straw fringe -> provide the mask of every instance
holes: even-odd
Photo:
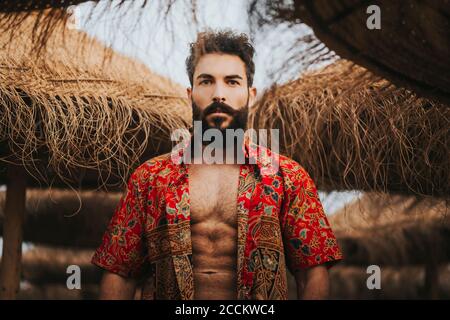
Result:
[[[190,109],[181,87],[162,77],[151,72],[143,65],[116,53],[76,30],[62,29],[52,35],[43,51],[37,53],[30,45],[36,16],[30,14],[21,26],[22,32],[11,40],[4,32],[0,38],[0,143],[6,143],[12,155],[2,155],[2,161],[18,161],[30,171],[39,173],[37,179],[46,180],[45,171],[38,162],[43,159],[44,165],[50,168],[63,180],[70,179],[71,173],[75,178],[80,168],[98,170],[107,174],[100,177],[100,185],[107,180],[109,175],[119,176],[125,181],[128,174],[139,162],[146,149],[152,144],[162,144],[170,148],[170,132],[177,128],[184,127],[190,122]]]
[[[450,201],[433,198],[420,198],[413,196],[395,196],[379,193],[367,193],[360,198],[347,205],[328,219],[343,250],[346,264],[368,265],[372,264],[383,265],[398,265],[421,264],[433,261],[437,263],[448,262],[450,258],[450,251],[448,245],[450,234]]]
[[[450,10],[449,1],[417,0],[401,1],[380,0],[374,3],[367,1],[341,0],[297,0],[288,2],[264,0],[251,0],[248,7],[248,12],[251,24],[259,27],[269,25],[280,25],[297,26],[305,23],[315,32],[299,39],[289,52],[297,63],[304,61],[308,67],[324,59],[330,61],[337,56],[350,60],[397,85],[411,90],[423,97],[438,100],[443,103],[450,104],[450,54]],[[366,11],[373,4],[381,11],[381,29],[370,29],[366,24],[372,15]]]
[[[373,76],[364,69],[344,60],[341,60],[319,71],[309,73],[282,86],[274,86],[262,95],[259,101],[250,111],[250,128],[280,128],[280,148],[281,152],[295,159],[308,170],[320,188],[327,191],[338,190],[362,190],[448,197],[450,193],[450,107],[430,100],[419,98],[407,90],[395,87],[385,80],[374,81]]]

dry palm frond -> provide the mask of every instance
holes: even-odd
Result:
[[[77,192],[71,190],[51,189],[40,189],[30,188],[26,193],[25,214],[25,219],[23,227],[23,240],[37,244],[89,248],[94,248],[100,245],[103,234],[120,200],[121,192],[88,191],[84,190]],[[0,237],[3,233],[4,219],[5,192],[0,192]]]
[[[401,1],[381,0],[374,2],[359,0],[297,0],[291,1],[251,0],[248,9],[250,20],[260,26],[286,23],[292,26],[304,23],[313,29],[314,37],[299,37],[294,59],[301,61],[305,59],[315,63],[322,58],[330,59],[338,55],[368,69],[372,73],[387,79],[398,86],[410,89],[420,96],[436,100],[450,105],[450,1],[417,0]],[[380,21],[380,25],[371,26],[376,20]]]
[[[38,53],[30,46],[36,15],[30,15],[20,26],[22,32],[12,39],[0,31],[0,144],[7,145],[8,155],[2,154],[4,160],[19,162],[44,181],[45,174],[51,171],[62,180],[79,177],[79,169],[102,171],[100,186],[111,174],[125,179],[132,168],[139,164],[143,155],[149,157],[159,152],[166,152],[171,147],[170,132],[190,122],[190,109],[181,87],[150,71],[142,64],[125,57],[106,48],[80,31],[68,29],[63,26],[48,39],[47,46]]]
[[[282,86],[275,86],[268,90],[250,111],[250,126],[256,128],[280,128],[280,151],[295,159],[309,171],[321,189],[328,191],[337,190],[357,190],[391,192],[442,197],[448,197],[450,193],[450,108],[435,101],[419,98],[409,91],[392,86],[388,81],[381,79],[374,81],[372,76],[364,69],[341,60],[321,70],[307,74]]]
[[[347,205],[338,212],[330,217],[330,223],[342,248],[346,264],[369,265],[373,264],[380,265],[399,265],[437,263],[449,262],[450,257],[450,248],[448,244],[450,239],[450,207],[448,201],[432,198],[425,198],[421,199],[413,196],[406,196],[371,193],[367,193],[357,200]]]

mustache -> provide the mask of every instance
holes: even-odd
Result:
[[[228,127],[228,129],[247,129],[248,113],[248,105],[243,106],[239,109],[234,109],[228,105],[224,103],[218,102],[213,102],[207,107],[203,110],[199,108],[193,100],[192,102],[192,117],[193,121],[201,121],[203,125],[202,130],[204,131],[211,128],[205,119],[207,115],[213,112],[218,111],[229,114],[233,118],[231,123]]]
[[[237,111],[227,104],[226,103],[218,102],[213,102],[207,107],[203,110],[203,117],[205,117],[215,112],[220,112],[228,114],[233,115],[237,113]]]

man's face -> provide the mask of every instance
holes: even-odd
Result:
[[[188,95],[192,102],[193,114],[193,120],[202,121],[203,131],[212,128],[216,128],[222,131],[226,129],[246,129],[248,113],[248,107],[253,104],[256,94],[256,88],[248,88],[245,64],[238,56],[228,54],[216,53],[202,55],[196,66],[193,77],[193,87],[187,89]]]

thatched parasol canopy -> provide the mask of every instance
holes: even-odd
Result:
[[[306,74],[298,79],[281,86],[275,86],[266,91],[250,113],[250,126],[256,128],[280,128],[280,151],[296,160],[308,170],[320,189],[328,191],[337,190],[363,190],[446,197],[450,194],[450,108],[435,101],[419,98],[405,89],[395,88],[385,80],[374,81],[372,76],[364,69],[341,60],[318,71]]]
[[[69,265],[75,265],[80,267],[82,274],[82,282],[85,284],[89,283],[96,284],[100,283],[102,271],[90,262],[95,250],[84,250],[68,247],[34,246],[24,253],[22,262],[24,266],[22,275],[22,279],[36,284],[53,283],[65,284],[68,276],[66,271]]]
[[[14,13],[15,12],[28,12],[36,10],[43,10],[51,8],[66,8],[72,5],[75,5],[93,0],[55,0],[24,0],[18,1],[4,0],[0,0],[0,12]]]
[[[7,33],[12,38],[21,33],[20,26],[27,20],[30,15],[34,16],[33,28],[35,28],[31,44],[34,50],[39,51],[46,46],[48,40],[56,33],[60,32],[60,27],[64,24],[72,17],[73,9],[82,4],[88,2],[92,5],[88,14],[89,19],[98,19],[98,16],[95,17],[91,15],[95,11],[101,0],[22,0],[18,1],[6,0],[0,0],[0,28],[3,33]],[[103,0],[101,2],[104,12],[108,9],[118,10],[122,7],[129,7],[135,5],[137,1],[123,1]],[[162,11],[170,10],[172,3],[171,1],[161,0],[161,4],[167,8]],[[145,0],[137,2],[140,7],[144,8],[149,1]]]
[[[330,270],[330,278],[331,288],[330,299],[369,300],[388,300],[392,299],[397,300],[411,300],[435,298],[445,300],[450,298],[450,264],[446,264],[438,267],[436,271],[437,275],[440,280],[436,287],[435,297],[430,295],[429,287],[426,281],[427,275],[423,267],[419,266],[404,266],[400,267],[386,266],[382,266],[380,279],[381,289],[372,290],[367,287],[367,280],[370,275],[367,272],[367,266],[354,266],[338,265]]]
[[[133,169],[152,156],[169,151],[172,145],[170,135],[173,130],[186,126],[190,121],[190,109],[184,92],[181,87],[151,72],[142,64],[120,55],[103,46],[83,33],[66,27],[63,15],[60,20],[55,20],[54,10],[39,12],[13,15],[0,14],[0,33],[0,183],[7,183],[3,232],[4,237],[0,276],[0,299],[13,299],[17,297],[21,270],[21,253],[22,231],[25,214],[26,188],[33,182],[56,185],[60,184],[79,187],[122,186]],[[46,35],[45,47],[36,50],[35,35]],[[10,21],[20,21],[12,34]],[[50,15],[49,23],[40,17]]]
[[[65,189],[29,189],[26,194],[25,215],[23,229],[23,241],[54,246],[67,246],[75,248],[88,248],[93,249],[99,246],[104,232],[120,199],[121,193],[96,191],[89,190],[77,192]],[[2,235],[1,230],[4,224],[4,218],[5,192],[0,192],[0,236]]]
[[[330,217],[330,223],[342,247],[345,258],[345,264],[367,266],[372,264],[397,266],[447,263],[450,261],[450,207],[448,201],[429,198],[421,199],[411,196],[396,196],[385,194],[367,193],[360,198],[349,204],[335,214]]]
[[[61,25],[61,30],[52,34],[45,47],[37,55],[31,46],[34,22],[38,15],[32,13],[20,26],[21,30],[12,38],[0,30],[0,153],[3,159],[22,164],[44,184],[56,176],[68,183],[78,186],[83,184],[80,178],[87,175],[84,184],[95,188],[105,182],[121,184],[133,168],[143,161],[159,153],[167,152],[171,148],[170,133],[176,128],[182,127],[190,122],[190,112],[183,88],[154,73],[142,64],[112,51],[80,31],[68,29]],[[103,172],[102,179],[97,179],[99,170]]]
[[[321,50],[321,55],[333,49],[340,57],[350,60],[387,79],[399,86],[408,88],[425,97],[438,99],[443,102],[450,103],[450,1],[418,0],[404,1],[381,0],[374,2],[355,0],[296,0],[289,4],[279,1],[254,1],[250,7],[250,13],[254,15],[257,7],[266,12],[265,22],[288,22],[296,24],[303,22],[312,27],[316,37],[328,47]],[[317,54],[321,44],[318,42],[302,53],[306,55]],[[380,29],[374,29],[376,16],[379,12]],[[368,8],[375,4],[376,8]]]
[[[19,299],[97,299],[102,274],[102,270],[90,263],[94,250],[83,250],[66,247],[59,247],[37,246],[34,245],[23,254],[22,262],[21,283],[21,290],[17,297]],[[73,265],[78,266],[81,272],[81,288],[77,290],[70,290],[66,284],[69,276],[73,273],[73,268],[70,275],[67,273],[68,267]]]

